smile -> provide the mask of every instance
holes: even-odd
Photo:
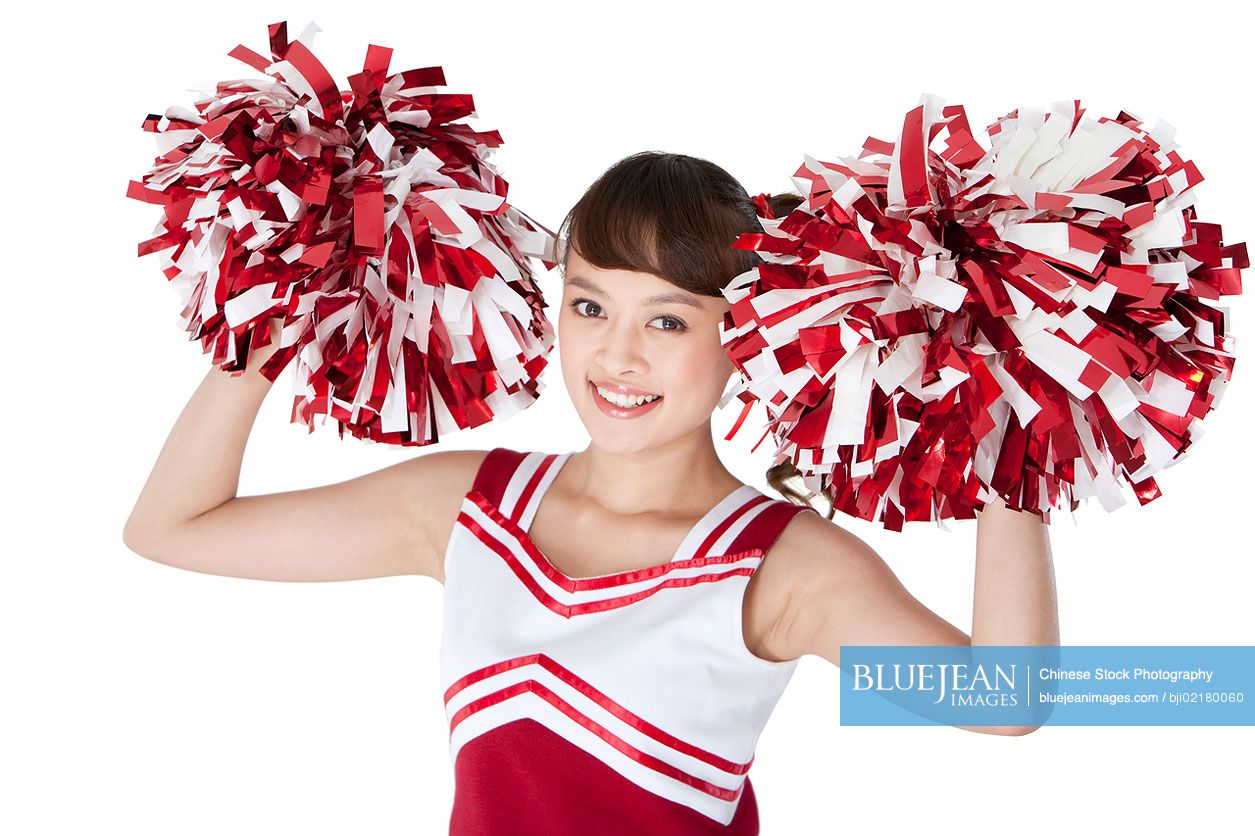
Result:
[[[603,396],[596,386],[590,381],[588,385],[594,401],[604,414],[618,418],[634,418],[642,415],[652,410],[664,397],[656,396],[651,400],[641,403],[633,403],[634,399],[625,398],[612,401]]]

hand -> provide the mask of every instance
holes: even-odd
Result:
[[[271,317],[268,321],[271,340],[272,344],[277,345],[279,341],[282,329],[283,320],[279,317]]]
[[[279,349],[283,321],[282,317],[273,317],[268,320],[270,342],[265,346],[249,349],[247,364],[244,374],[250,377],[265,378],[260,369]]]

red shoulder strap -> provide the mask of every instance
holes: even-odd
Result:
[[[525,453],[506,448],[498,447],[490,450],[481,463],[476,475],[472,489],[482,495],[495,506],[500,506],[506,489],[511,479],[526,455]]]
[[[808,505],[799,505],[783,500],[778,499],[773,501],[750,521],[732,544],[728,551],[733,553],[756,548],[767,554],[787,525],[797,514],[809,511],[819,514],[816,509]]]

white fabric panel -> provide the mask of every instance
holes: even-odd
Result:
[[[626,710],[692,746],[737,764],[751,760],[760,733],[798,662],[772,662],[755,657],[743,643],[741,612],[748,576],[732,576],[684,587],[659,588],[644,599],[603,611],[565,616],[546,607],[514,573],[506,561],[460,521],[454,528],[445,557],[444,627],[440,652],[442,689],[486,667],[533,654],[543,654]],[[450,736],[450,755],[455,760],[462,745],[484,733],[523,717],[534,719],[642,787],[726,824],[736,812],[736,801],[724,801],[631,759],[534,693],[522,693],[464,718]],[[745,780],[659,742],[632,727],[537,663],[494,674],[458,692],[446,706],[449,719],[464,705],[518,682],[532,678],[626,742],[695,777],[726,788],[739,788]],[[537,585],[557,601],[570,605],[610,599],[657,587],[667,577],[698,576],[740,568],[756,568],[762,557],[753,554],[728,564],[677,569],[658,578],[603,589],[567,591],[543,575],[516,535],[497,523],[468,496],[462,512],[505,546]],[[770,502],[752,486],[741,485],[691,530],[675,557],[685,560],[718,525],[748,503],[759,501],[712,544],[710,555],[720,555]],[[509,517],[527,482],[543,463],[546,454],[528,453],[507,487],[499,511]],[[552,464],[520,517],[520,528],[527,529],[545,492],[570,453]]]

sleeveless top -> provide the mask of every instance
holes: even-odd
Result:
[[[557,570],[527,535],[544,494],[572,453],[551,454],[495,448],[488,453],[462,506],[444,557],[445,583],[440,665],[456,784],[449,834],[570,836],[590,834],[758,834],[758,814],[748,774],[759,735],[799,661],[764,661],[744,645],[741,603],[750,578],[788,522],[807,507],[772,498],[745,484],[732,491],[692,528],[670,562],[645,569],[574,579]]]

